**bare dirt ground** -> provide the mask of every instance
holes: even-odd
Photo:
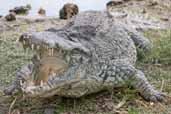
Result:
[[[62,98],[55,97],[50,99],[26,99],[21,95],[17,95],[12,97],[4,96],[2,91],[4,87],[10,84],[15,77],[15,71],[25,64],[28,63],[33,53],[28,50],[24,51],[21,46],[17,42],[18,39],[23,32],[34,31],[41,31],[55,26],[60,27],[64,25],[67,22],[56,18],[46,18],[38,17],[30,18],[23,16],[19,16],[16,21],[11,22],[7,22],[2,18],[0,18],[0,114],[44,114],[44,109],[49,108],[50,111],[54,110],[55,114],[171,114],[171,99],[169,96],[164,103],[155,103],[155,104],[144,101],[138,94],[137,92],[131,88],[119,88],[108,91],[101,92],[76,99]],[[146,27],[149,29],[143,29],[144,35],[152,41],[154,45],[154,47],[149,55],[139,55],[139,62],[137,62],[137,67],[143,71],[146,75],[148,79],[157,89],[162,91],[167,94],[167,96],[171,95],[171,28],[171,0],[125,0],[125,2],[118,6],[113,6],[111,9],[114,15],[121,12],[128,14],[126,17],[121,17],[122,22],[128,21],[130,25],[140,28]]]

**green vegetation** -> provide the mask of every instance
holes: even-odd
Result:
[[[153,47],[151,52],[150,53],[145,55],[143,59],[137,64],[140,69],[144,70],[144,71],[148,77],[150,81],[152,81],[158,89],[164,89],[163,91],[167,92],[171,92],[171,56],[171,30],[150,30],[152,31],[147,31],[145,32],[145,36],[149,38],[153,43]],[[161,88],[161,85],[165,87]],[[163,82],[163,85],[162,84]]]
[[[164,64],[171,64],[171,30],[154,30],[150,31],[146,31],[145,33],[145,37],[146,36],[153,42],[153,46],[154,45],[152,50],[151,53],[146,56],[145,55],[144,61],[147,62],[153,63]]]
[[[4,85],[8,84],[13,79],[15,75],[16,70],[17,70],[27,62],[31,54],[30,53],[29,51],[27,54],[26,54],[23,49],[18,46],[17,45],[16,41],[19,36],[20,35],[13,33],[15,32],[9,33],[10,32],[5,32],[1,34],[0,35],[0,78],[1,80],[0,84],[1,86]]]
[[[139,111],[137,109],[133,108],[128,108],[128,114],[139,114]]]

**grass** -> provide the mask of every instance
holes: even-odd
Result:
[[[139,111],[135,108],[128,108],[128,114],[139,114]]]
[[[13,79],[15,75],[16,70],[17,70],[26,63],[27,63],[30,57],[31,57],[31,53],[29,52],[26,54],[23,49],[18,46],[17,45],[16,41],[19,36],[19,34],[17,34],[14,32],[2,32],[4,33],[0,34],[1,41],[0,48],[0,75],[1,73],[0,78],[1,79],[0,84],[1,86],[10,83]]]
[[[146,102],[139,96],[137,92],[128,88],[121,90],[115,90],[108,92],[105,91],[87,96],[78,99],[60,98],[54,98],[50,100],[49,99],[45,100],[39,100],[39,101],[31,99],[24,99],[23,96],[18,96],[17,100],[12,108],[12,111],[19,111],[23,113],[38,114],[42,114],[43,112],[44,106],[52,105],[55,109],[55,114],[112,114],[115,112],[119,114],[166,114],[171,111],[171,103],[165,104],[160,104],[150,105],[150,103]],[[151,30],[144,32],[145,36],[149,38],[153,42],[154,46],[151,52],[146,55],[144,54],[142,59],[137,63],[137,67],[142,70],[150,81],[156,88],[160,90],[160,89],[168,94],[171,94],[171,51],[171,31],[167,30]],[[2,88],[10,83],[14,78],[16,70],[25,64],[29,62],[29,60],[32,55],[30,51],[25,52],[19,45],[16,45],[16,41],[23,32],[28,31],[30,27],[34,28],[36,31],[40,31],[44,30],[41,23],[32,26],[25,23],[17,28],[16,27],[16,31],[12,30],[0,33],[0,85]],[[0,113],[1,111],[1,104],[3,109],[7,111],[14,98],[11,98],[7,98],[5,102],[4,99],[0,99]],[[119,108],[116,107],[123,102],[123,105]]]
[[[147,31],[144,33],[146,37],[148,37],[153,43],[153,47],[150,53],[146,54],[143,55],[143,59],[142,59],[138,62],[137,66],[144,71],[150,80],[157,83],[163,80],[167,80],[165,81],[168,82],[167,89],[171,90],[170,89],[170,84],[169,84],[171,81],[171,70],[170,72],[171,66],[171,30],[150,30],[152,31]],[[160,84],[155,84],[158,85]]]
[[[145,55],[144,62],[145,62],[166,64],[171,64],[171,30],[154,30],[152,31],[147,31],[145,32],[145,36],[146,36],[153,42],[153,46],[154,45],[152,50],[151,53],[146,56]]]

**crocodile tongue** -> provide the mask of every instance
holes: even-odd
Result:
[[[35,76],[35,85],[42,85],[42,84],[47,82],[49,78],[53,77],[58,76],[63,73],[63,72],[67,70],[68,66],[68,65],[63,59],[58,57],[48,56],[49,57],[45,57],[41,58],[38,64],[38,68],[36,72],[37,72]]]

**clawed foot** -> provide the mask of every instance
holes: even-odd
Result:
[[[156,91],[152,91],[154,92],[150,92],[150,94],[144,93],[146,94],[141,94],[144,99],[151,102],[160,102],[164,101],[166,95],[164,93]]]

